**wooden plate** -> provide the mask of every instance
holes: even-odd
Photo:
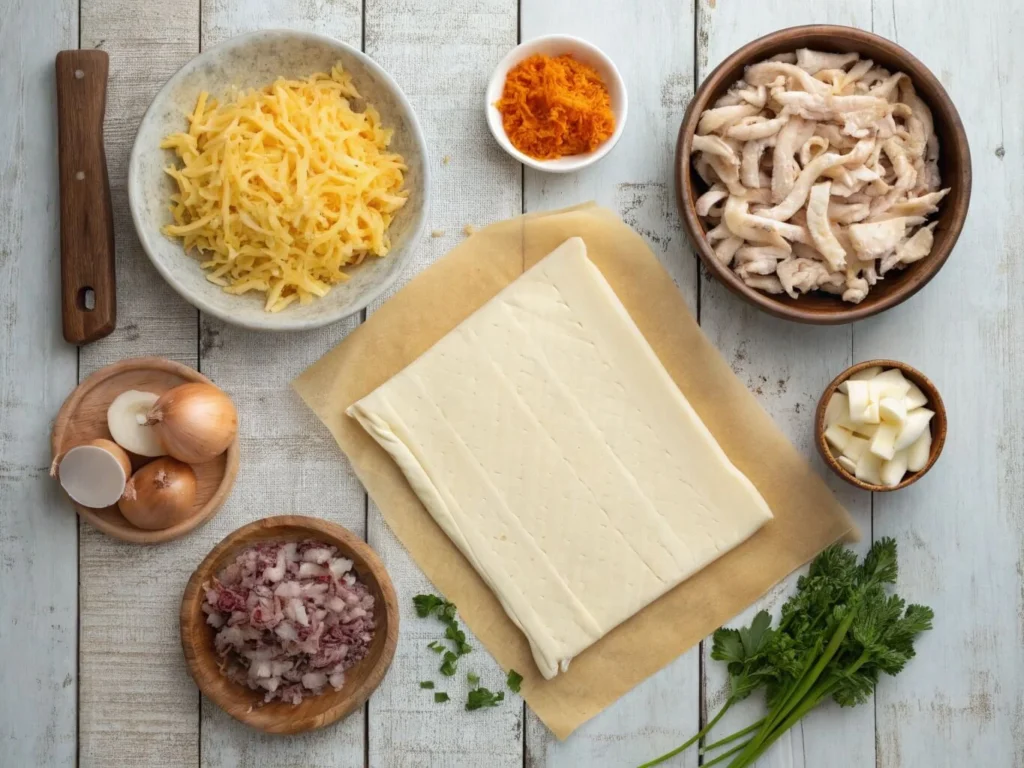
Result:
[[[876,359],[859,363],[848,368],[838,375],[826,388],[818,403],[814,425],[816,446],[825,463],[839,476],[850,484],[862,489],[875,492],[889,492],[907,487],[925,475],[936,462],[943,448],[947,433],[947,413],[941,397],[935,385],[919,371],[905,363],[888,359]],[[918,472],[906,473],[902,481],[895,486],[876,486],[858,479],[841,466],[831,450],[824,436],[825,427],[824,421],[827,404],[841,383],[857,372],[875,366],[885,369],[895,368],[900,370],[905,378],[917,385],[928,400],[926,407],[936,412],[929,425],[932,437],[929,457],[924,467]]]
[[[52,451],[55,458],[75,446],[96,438],[111,439],[107,424],[107,409],[117,395],[131,389],[151,392],[159,395],[174,387],[187,382],[211,383],[206,377],[182,364],[158,357],[147,357],[125,360],[98,370],[79,385],[63,404],[56,418],[52,435]],[[238,470],[239,446],[237,437],[226,452],[210,462],[192,465],[198,481],[194,515],[171,528],[156,531],[140,529],[127,521],[115,505],[102,509],[91,509],[68,499],[81,517],[106,534],[130,542],[148,544],[159,543],[179,538],[211,518],[228,496]],[[129,453],[134,471],[153,459]]]
[[[397,645],[399,617],[396,595],[391,580],[376,553],[360,538],[337,524],[306,516],[278,516],[255,521],[231,533],[211,551],[191,576],[184,593],[180,611],[181,640],[189,672],[204,695],[216,703],[233,717],[251,726],[271,733],[294,734],[322,727],[337,721],[363,705],[382,680],[390,665]],[[311,538],[336,546],[345,557],[351,559],[358,578],[374,596],[376,629],[367,656],[345,672],[345,683],[340,691],[328,690],[294,705],[277,701],[262,705],[263,694],[228,680],[220,671],[219,659],[214,650],[214,629],[208,625],[202,607],[205,596],[203,586],[232,561],[240,551],[260,541],[293,541]]]
[[[701,83],[685,114],[678,136],[675,171],[678,203],[685,229],[705,268],[731,292],[760,309],[781,318],[811,324],[829,325],[848,323],[874,315],[909,299],[930,281],[950,256],[966,219],[972,187],[971,157],[965,131],[955,106],[935,75],[920,61],[896,43],[863,30],[837,25],[813,25],[782,29],[746,44],[727,58]],[[706,238],[704,224],[696,213],[695,200],[707,189],[689,161],[692,142],[701,113],[741,78],[745,67],[784,52],[792,52],[801,47],[834,52],[857,52],[894,72],[899,70],[909,75],[919,96],[931,109],[940,150],[938,162],[943,186],[952,188],[933,218],[937,223],[931,255],[902,270],[888,273],[858,305],[844,302],[840,297],[816,291],[793,299],[784,294],[772,295],[749,287],[727,266],[717,260]]]

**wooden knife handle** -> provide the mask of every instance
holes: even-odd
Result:
[[[82,344],[97,340],[112,332],[116,324],[116,295],[114,235],[112,206],[103,139],[103,127],[109,62],[107,53],[99,50],[73,50],[57,53],[56,72],[58,118],[63,336],[69,343]]]

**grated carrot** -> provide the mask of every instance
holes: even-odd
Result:
[[[503,127],[513,146],[525,154],[538,159],[550,159],[593,151],[613,134],[616,120],[611,109],[609,92],[595,69],[576,60],[570,55],[551,56],[539,54],[526,58],[508,72],[501,99],[496,104],[502,115]]]

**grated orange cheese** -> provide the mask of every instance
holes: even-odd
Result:
[[[348,279],[342,268],[359,263],[368,255],[383,257],[391,247],[387,231],[395,212],[405,204],[408,194],[402,187],[406,166],[401,155],[387,151],[393,132],[381,126],[379,113],[368,105],[362,113],[353,110],[349,100],[359,98],[349,74],[336,65],[329,74],[317,73],[304,80],[279,79],[262,89],[242,91],[220,104],[202,92],[189,119],[189,131],[166,136],[160,147],[174,151],[180,163],[164,169],[177,183],[178,191],[170,197],[174,223],[164,227],[164,234],[182,239],[186,252],[197,251],[208,279],[235,295],[257,290],[266,293],[265,310],[276,313],[295,301],[305,303],[327,294],[331,286]]]

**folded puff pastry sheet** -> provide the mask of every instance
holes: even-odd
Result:
[[[550,679],[574,657],[645,606],[756,532],[772,514],[753,484],[734,467],[661,364],[598,269],[588,260],[583,240],[573,237],[518,278],[410,365],[347,410],[394,459],[428,511],[478,571],[527,638],[541,674]]]

